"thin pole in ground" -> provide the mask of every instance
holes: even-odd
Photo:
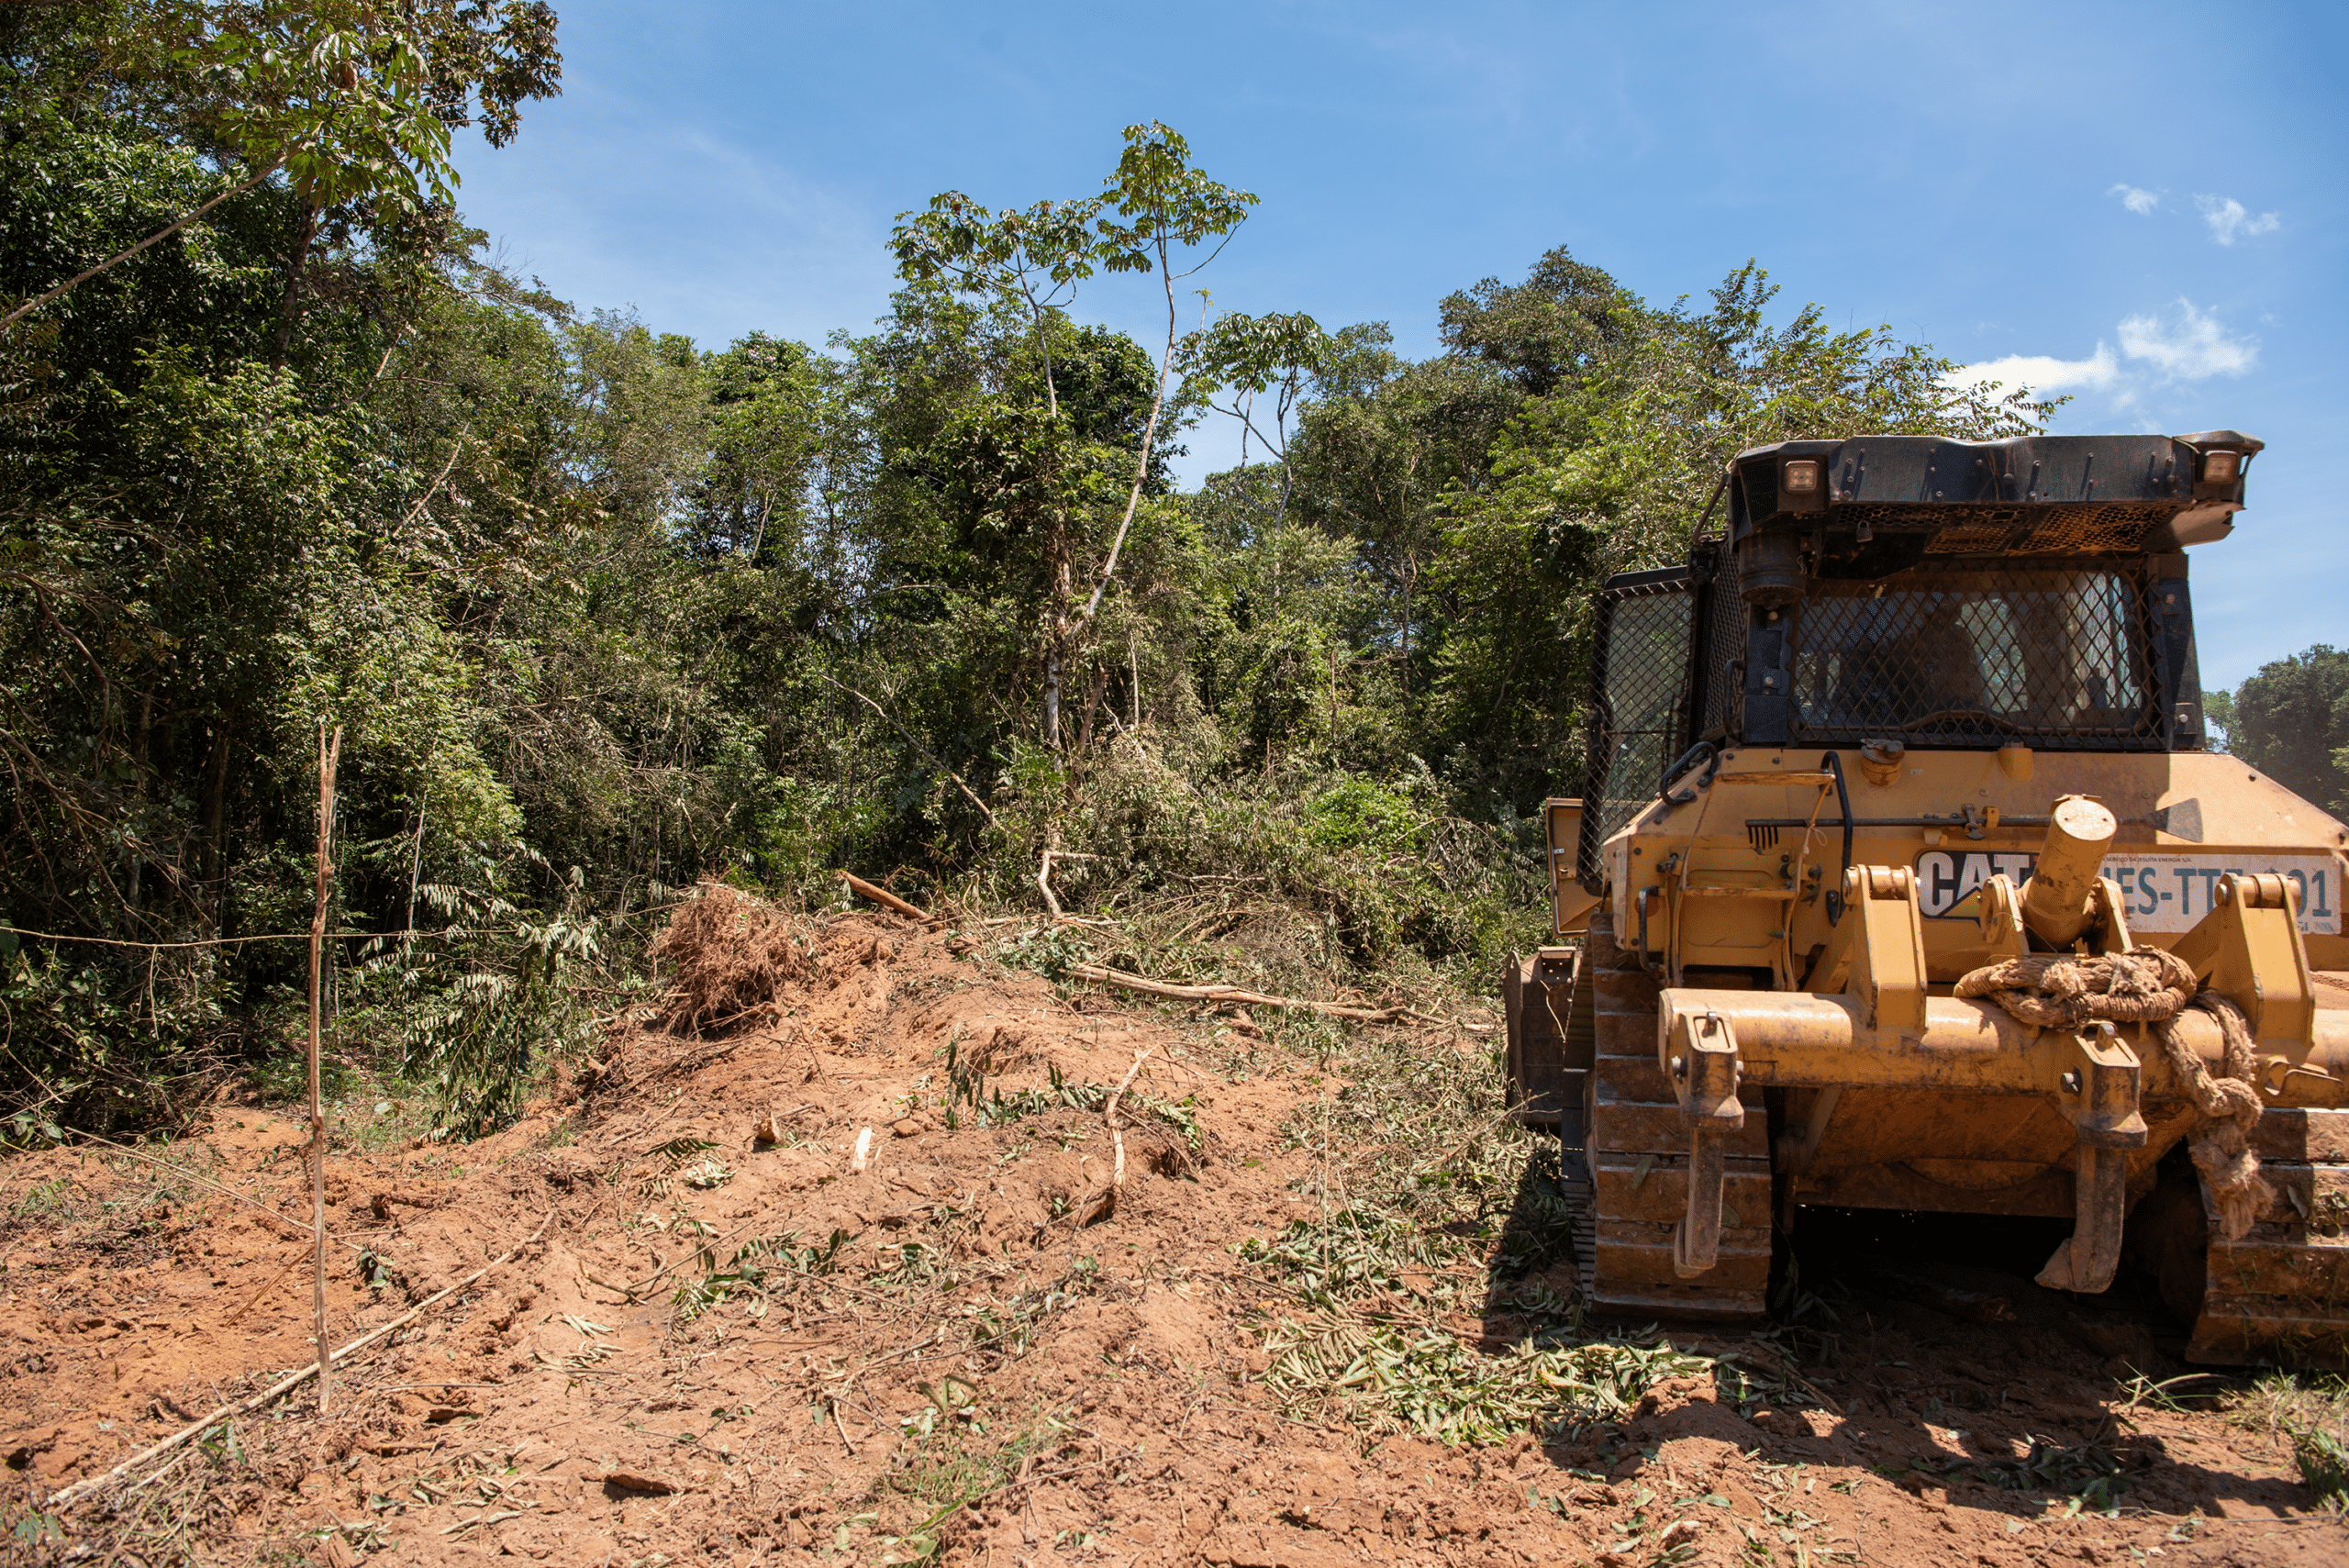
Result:
[[[321,987],[322,956],[332,866],[329,860],[330,834],[341,728],[336,726],[329,740],[324,720],[319,721],[319,795],[316,865],[316,899],[309,941],[308,997],[308,1029],[306,1062],[314,1233],[314,1307],[319,1410],[323,1415],[328,1407],[330,1355],[326,1290],[327,1234],[324,1207],[324,1167],[327,1151],[327,1130],[321,1095]]]

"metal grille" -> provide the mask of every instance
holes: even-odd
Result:
[[[1711,584],[1708,602],[1705,667],[1697,673],[1703,694],[1699,701],[1696,737],[1736,733],[1742,720],[1742,680],[1750,611],[1740,596],[1740,556],[1734,549],[1720,550],[1718,573]]]
[[[2148,535],[2177,516],[2177,503],[2041,504],[1960,508],[1935,504],[1846,504],[1834,506],[1830,517],[1835,529],[1864,526],[1872,530],[1902,533],[1931,532],[1934,536],[1925,548],[1928,556],[1967,553],[2053,554],[2135,553],[2144,549]]]
[[[1690,574],[1683,568],[1613,579],[1600,595],[1585,812],[1577,852],[1577,873],[1586,889],[1600,889],[1599,847],[1656,796],[1664,768],[1674,760],[1687,728],[1689,660],[1694,626]]]
[[[2115,571],[2074,569],[1988,573],[1911,571],[1880,582],[1818,582],[1796,612],[1790,640],[1798,740],[1848,743],[1876,737],[1899,737],[1914,744],[1996,745],[2017,738],[2058,737],[2070,746],[2159,749],[2163,743],[2147,610],[2140,582]]]

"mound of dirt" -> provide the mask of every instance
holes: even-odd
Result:
[[[1297,1118],[1344,1086],[1210,1020],[1059,995],[1041,975],[995,967],[967,941],[885,915],[798,923],[722,890],[683,910],[662,951],[674,987],[657,1021],[616,1034],[568,1097],[473,1145],[338,1153],[329,1162],[336,1339],[357,1337],[539,1233],[514,1259],[339,1369],[326,1415],[305,1389],[50,1520],[45,1498],[309,1358],[306,1202],[294,1121],[228,1109],[161,1165],[60,1150],[15,1159],[2,1171],[0,1446],[30,1539],[144,1560],[436,1562],[501,1554],[558,1563],[863,1561],[1208,1562],[1240,1568],[1364,1562],[2017,1562],[2163,1551],[2172,1562],[2338,1562],[2341,1529],[2315,1520],[2277,1444],[2190,1414],[2142,1417],[2162,1465],[2204,1477],[2191,1523],[2051,1507],[2043,1492],[1963,1492],[1929,1461],[1964,1449],[1972,1417],[1900,1403],[1939,1368],[1929,1333],[1846,1326],[1844,1404],[1777,1407],[1709,1374],[1660,1385],[1622,1422],[1561,1446],[1460,1450],[1290,1419],[1260,1384],[1266,1329],[1300,1305],[1233,1251],[1320,1211]],[[2109,1442],[2110,1380],[2018,1390],[2042,1428]],[[1967,1376],[1999,1384],[1969,1340]],[[1477,1339],[1465,1316],[1423,1330]]]

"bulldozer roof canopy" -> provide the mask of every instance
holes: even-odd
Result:
[[[2221,429],[2176,437],[2143,435],[2037,436],[1993,442],[1968,442],[1926,436],[1862,436],[1841,440],[1793,440],[1748,449],[1732,460],[1726,480],[1731,495],[1728,532],[1732,542],[1759,528],[1934,534],[1932,554],[2106,554],[2172,550],[2224,537],[2243,503],[2245,470],[2265,443],[2239,432]]]

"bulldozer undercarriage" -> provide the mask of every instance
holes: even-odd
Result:
[[[1598,913],[1580,949],[1550,949],[1520,963],[1508,978],[1510,1075],[1531,1121],[1556,1125],[1583,1296],[1594,1317],[1620,1321],[1677,1321],[1727,1327],[1760,1322],[1768,1315],[1775,1242],[1791,1229],[1797,1181],[1809,1130],[1798,1123],[1773,1140],[1764,1086],[1749,1082],[1689,1109],[1658,1046],[1666,990],[1633,951],[1617,946],[1610,918]],[[2209,1185],[2178,1162],[2132,1173],[2120,1149],[2100,1162],[2113,1190],[2087,1200],[2128,1215],[2128,1257],[2189,1330],[2187,1359],[2203,1364],[2349,1365],[2349,1108],[2269,1106],[2249,1134],[2264,1183],[2254,1221],[2242,1237],[2227,1240]],[[1718,1227],[1689,1225],[1691,1181],[1720,1191]],[[2141,1120],[2171,1132],[2192,1118],[2187,1106],[2154,1102]],[[2090,1247],[2111,1256],[2084,1265],[2109,1280],[2121,1251],[2118,1228]],[[2081,1209],[2076,1176],[2051,1171]],[[2295,1070],[2269,1068],[2271,1084]],[[1807,1097],[1817,1118],[1822,1095]]]
[[[2218,1365],[2267,1362],[2341,1367],[2349,1364],[2349,1109],[2270,1107],[2262,1115],[2250,1138],[2270,1195],[2249,1232],[2236,1241],[2218,1239],[2209,1195],[2198,1184],[2199,1235],[2210,1237],[2204,1252],[2199,1299],[2187,1359]],[[2183,1267],[2192,1274],[2191,1255]]]

